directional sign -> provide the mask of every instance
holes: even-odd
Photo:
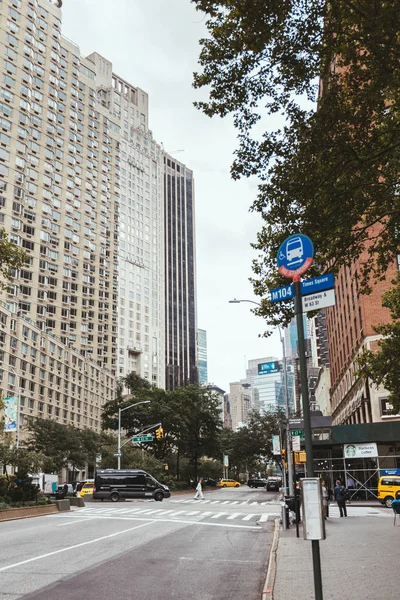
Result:
[[[304,297],[304,295],[313,294],[322,291],[334,288],[334,275],[331,273],[319,276],[306,280],[301,281],[301,292]]]
[[[290,430],[290,435],[292,438],[298,435],[303,442],[305,440],[304,435],[304,430],[302,429],[298,429],[294,430]]]
[[[321,291],[334,288],[334,275],[331,273],[323,275],[310,279],[301,281],[301,293],[303,296],[315,293]],[[289,285],[271,289],[270,292],[270,302],[279,302],[293,299],[294,295],[294,289],[293,284],[289,284]]]
[[[318,293],[309,295],[303,297],[303,311],[307,312],[335,305],[335,293],[334,289],[330,289],[323,292]]]
[[[139,442],[150,442],[154,439],[152,435],[143,435],[141,436],[133,436],[132,438],[132,442],[136,443]]]
[[[313,262],[314,250],[313,243],[309,237],[302,234],[294,234],[286,239],[279,248],[277,256],[278,270],[284,277],[291,278],[302,275],[304,273],[309,269]]]

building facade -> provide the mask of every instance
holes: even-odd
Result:
[[[391,287],[391,281],[398,269],[398,265],[389,266],[385,280],[375,283],[370,295],[360,295],[358,285],[358,263],[354,262],[350,267],[345,267],[340,270],[335,283],[336,305],[326,309],[331,383],[330,392],[333,424],[350,424],[389,421],[400,419],[400,415],[392,415],[388,406],[388,392],[382,388],[378,388],[370,382],[359,378],[356,371],[355,358],[364,348],[376,351],[379,337],[373,329],[373,325],[389,322],[390,318],[389,311],[382,307],[381,299],[383,292]]]
[[[207,353],[207,331],[200,329],[198,331],[198,376],[200,384],[206,384],[208,381],[208,376]]]
[[[5,395],[13,392],[12,374],[21,380],[22,420],[27,413],[98,429],[100,405],[108,400],[114,385],[111,380],[134,371],[157,386],[171,389],[197,381],[197,348],[194,189],[193,172],[164,153],[149,129],[148,94],[115,74],[111,62],[96,53],[84,58],[76,44],[61,35],[61,2],[57,0],[4,0],[0,5],[1,82],[0,91],[0,227],[4,227],[12,242],[26,251],[26,265],[13,274],[13,281],[0,294],[5,315],[2,319],[2,390]],[[35,347],[26,354],[25,323],[33,327],[33,338],[41,340],[40,365],[34,364]],[[76,382],[67,378],[77,359],[81,362],[81,378],[88,377],[88,393]],[[69,370],[58,373],[55,361],[60,351]],[[27,376],[32,368],[33,378],[31,391]],[[79,412],[75,388],[80,386]],[[47,370],[47,360],[56,370]],[[92,368],[95,379],[90,383]]]
[[[118,267],[118,356],[117,375],[122,376],[134,371],[158,387],[165,387],[164,282],[164,231],[163,172],[164,164],[161,147],[154,140],[148,125],[148,94],[113,73],[111,62],[95,52],[87,59],[92,62],[95,75],[96,90],[100,105],[99,111],[103,112],[110,125],[110,135],[116,139],[120,149],[120,195],[118,228],[119,236]]]
[[[197,355],[197,317],[196,294],[195,227],[194,182],[192,171],[171,156],[164,155],[164,204],[165,226],[165,339],[166,389],[171,390],[198,382]]]
[[[228,400],[229,404],[229,412],[232,431],[236,431],[246,423],[248,419],[248,415],[252,407],[252,399],[248,384],[242,384],[242,382],[235,382],[228,384],[230,385],[229,398]]]
[[[78,351],[70,347],[54,334],[45,332],[35,323],[20,313],[16,313],[9,309],[6,303],[0,303],[0,387],[5,397],[17,397],[21,406],[19,424],[22,428],[27,418],[36,417],[54,420],[62,424],[67,424],[82,428],[89,428],[100,433],[101,427],[101,409],[103,404],[113,399],[115,392],[115,378],[111,372],[98,365],[97,361],[83,355]],[[16,434],[9,433],[4,435],[11,436]]]

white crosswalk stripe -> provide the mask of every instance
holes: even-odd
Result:
[[[259,522],[266,522],[269,518],[271,515],[269,513],[266,513],[262,514],[259,520]]]
[[[243,513],[234,513],[226,518],[229,520],[232,520],[241,515]]]
[[[242,520],[244,521],[248,521],[252,519],[257,516],[254,514],[249,514],[245,516]]]

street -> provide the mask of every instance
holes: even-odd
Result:
[[[194,501],[193,493],[173,496],[161,503],[138,500],[114,503],[88,501],[85,508],[48,516],[7,522],[0,525],[3,543],[0,549],[0,598],[10,600],[18,598],[39,598],[46,600],[57,597],[95,599],[109,598],[117,594],[133,599],[150,599],[158,595],[164,598],[184,598],[188,595],[197,599],[259,599],[262,593],[274,519],[280,513],[275,494],[261,489],[251,490],[244,486],[238,489],[206,490],[204,500]]]

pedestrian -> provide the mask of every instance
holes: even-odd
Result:
[[[334,489],[334,496],[340,511],[340,517],[347,517],[346,498],[346,488],[342,485],[340,480],[336,480],[336,485]]]
[[[196,487],[196,493],[194,497],[194,499],[199,499],[203,500],[204,498],[203,492],[202,489],[202,484],[203,480],[200,478]]]
[[[66,481],[63,486],[63,492],[64,498],[68,493],[68,485]]]
[[[326,520],[329,516],[329,492],[328,487],[325,482],[326,481],[322,481],[322,495],[323,511],[324,517]]]

